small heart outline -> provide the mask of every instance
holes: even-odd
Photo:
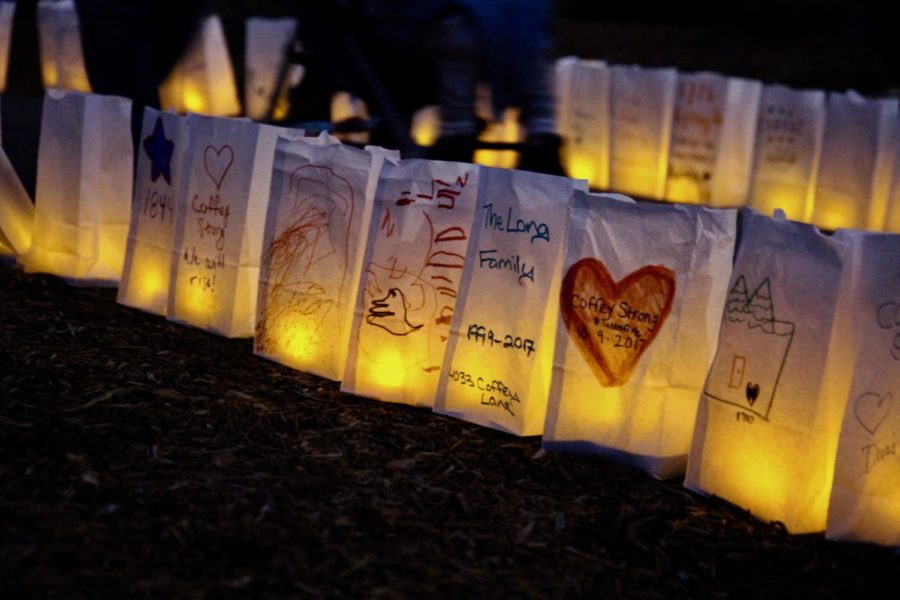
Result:
[[[206,146],[204,153],[204,168],[207,174],[219,190],[223,181],[234,161],[234,153],[232,148],[229,144],[224,144],[218,149],[211,145]],[[226,149],[228,158],[227,162],[223,162],[221,157],[226,154]],[[215,156],[211,161],[210,157],[210,150]]]
[[[854,415],[859,423],[869,434],[874,435],[881,426],[887,417],[892,406],[893,398],[892,394],[888,393],[883,396],[873,392],[866,392],[857,397],[854,403]]]

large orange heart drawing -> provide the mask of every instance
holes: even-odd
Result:
[[[594,258],[584,258],[572,265],[563,279],[560,295],[560,306],[565,325],[570,336],[603,387],[617,387],[626,383],[641,357],[659,333],[672,307],[676,286],[675,274],[669,269],[658,265],[645,266],[631,273],[618,282],[614,281],[603,262]]]

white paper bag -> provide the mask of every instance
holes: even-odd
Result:
[[[91,89],[85,66],[81,42],[80,25],[74,0],[41,0],[37,6],[38,30],[39,30],[42,80],[45,88],[56,88],[76,91],[89,92]]]
[[[643,69],[638,66],[612,66],[610,166],[610,188],[615,191],[647,198],[660,199],[664,197],[668,154],[677,86],[677,71],[673,69]]]
[[[288,52],[294,40],[298,24],[294,18],[249,18],[245,25],[245,80],[244,97],[247,116],[255,120],[266,119],[277,94],[281,95],[284,88],[277,90],[279,77],[287,61]],[[278,109],[273,116],[277,117]],[[286,101],[279,97],[280,102]]]
[[[712,73],[679,74],[678,93],[676,101],[667,175],[665,196],[667,200],[716,206],[743,206],[747,200],[759,102],[762,86],[759,82],[735,78],[728,78]]]
[[[168,318],[229,337],[251,337],[254,329],[262,238],[276,141],[287,130],[240,120],[189,115],[190,142],[188,151],[184,200],[176,202],[175,241],[168,301]]]
[[[825,119],[825,93],[821,91],[795,90],[782,86],[764,86],[760,105],[749,205],[764,214],[771,215],[777,209],[782,209],[791,220],[807,221],[811,218],[817,168],[821,151]]]
[[[888,189],[887,212],[884,230],[889,232],[900,233],[900,118],[897,118],[893,126],[894,138],[891,147],[893,150],[893,161],[890,169],[891,173],[890,175],[891,183]]]
[[[497,169],[482,169],[479,175],[480,189],[469,258],[463,271],[458,293],[460,299],[454,315],[434,409],[438,412],[519,435],[538,435],[542,432],[551,372],[559,285],[570,198],[577,188],[587,192],[587,182],[520,171]]]
[[[544,441],[547,448],[604,454],[641,468],[657,477],[668,478],[683,472],[692,433],[697,402],[714,349],[731,268],[736,230],[736,211],[645,203],[633,204],[599,200],[576,194],[571,218],[559,300],[560,320]]]
[[[187,119],[171,113],[163,113],[148,107],[144,111],[135,177],[134,192],[125,263],[117,299],[120,303],[163,316],[167,314],[170,274],[175,241],[175,222],[176,204],[185,200],[183,187],[186,154],[189,137]]]
[[[853,372],[840,435],[828,513],[826,536],[831,539],[867,541],[896,546],[900,545],[900,455],[897,451],[897,436],[900,431],[900,235],[839,232],[853,241],[852,283],[845,291],[850,297],[847,312],[842,315],[852,331]]]
[[[845,94],[831,93],[828,98],[828,108],[822,152],[816,186],[812,222],[824,228],[834,229],[841,227],[882,229],[884,223],[887,199],[887,184],[883,181],[891,176],[884,171],[887,167],[886,144],[893,141],[893,132],[889,129],[897,118],[898,106],[896,100],[868,100],[851,91]],[[880,163],[879,152],[884,157]]]
[[[0,93],[6,89],[7,74],[8,70],[13,20],[16,7],[16,2],[4,2],[0,4]]]
[[[387,401],[432,407],[457,299],[461,274],[466,262],[478,191],[478,166],[470,164],[419,160],[404,160],[397,163],[386,161],[379,181],[364,262],[364,269],[355,308],[349,355],[341,389],[346,392]]]
[[[587,179],[593,188],[605,189],[609,187],[610,109],[610,71],[604,61],[571,59],[571,64],[560,63],[565,72],[558,86],[557,98],[564,98],[565,116],[561,119],[558,128],[563,141],[562,156],[567,173],[574,178]]]
[[[264,239],[254,349],[255,353],[300,370],[335,380],[340,380],[345,367],[366,239],[370,223],[376,185],[384,157],[382,152],[367,152],[338,143],[317,143],[279,138],[277,146]]]
[[[789,531],[798,533],[824,530],[837,435],[846,394],[846,349],[836,330],[848,243],[822,235],[814,226],[771,219],[747,209],[743,214],[741,240],[722,321],[719,344],[701,399],[685,485],[698,492],[714,494],[749,510],[761,519],[782,521]]]
[[[124,98],[48,89],[44,99],[38,157],[34,228],[30,250],[25,259],[25,271],[51,273],[76,282],[100,285],[116,285],[121,277],[131,210],[133,162],[133,145],[131,133],[131,101]]]
[[[221,21],[218,15],[210,15],[204,19],[182,56],[164,81],[159,86],[160,101],[164,110],[175,110],[181,113],[190,112],[220,116],[236,116],[241,112],[232,64]]]
[[[30,251],[34,217],[34,206],[4,150],[0,146],[0,246],[7,263],[15,263]]]

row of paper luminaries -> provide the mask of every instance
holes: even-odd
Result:
[[[570,175],[589,179],[592,187],[657,199],[728,207],[749,206],[769,215],[776,207],[784,210],[789,218],[831,229],[842,227],[900,232],[900,131],[897,98],[867,99],[853,92],[828,94],[820,90],[799,90],[711,73],[680,73],[672,68],[646,68],[614,65],[569,57],[556,62],[559,128],[565,140],[566,162]]]
[[[900,458],[895,451],[900,409],[892,405],[900,380],[900,235],[847,230],[828,236],[811,226],[744,209],[737,252],[738,210],[643,202],[586,192],[586,181],[459,163],[401,159],[379,147],[363,150],[250,121],[146,111],[133,181],[128,99],[51,91],[45,98],[34,214],[27,199],[11,202],[8,161],[2,162],[0,228],[27,271],[52,273],[82,282],[119,284],[119,302],[226,336],[255,336],[255,353],[295,368],[342,382],[342,390],[362,396],[420,406],[517,435],[543,434],[546,447],[605,454],[663,478],[687,473],[686,486],[723,497],[797,533],[826,529],[834,537],[900,544]]]

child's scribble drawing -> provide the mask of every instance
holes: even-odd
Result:
[[[263,268],[266,275],[265,296],[265,309],[257,328],[256,342],[257,350],[271,352],[277,342],[285,344],[292,335],[300,335],[306,344],[317,344],[317,333],[324,324],[338,317],[345,300],[342,296],[347,276],[349,257],[349,234],[355,214],[356,202],[351,184],[327,166],[306,165],[296,169],[291,175],[287,192],[290,204],[285,218],[280,219],[274,238],[263,256]]]
[[[366,322],[381,328],[396,336],[406,335],[422,327],[424,325],[410,323],[407,316],[407,301],[402,291],[397,288],[391,288],[383,298],[373,300],[366,317]]]
[[[603,262],[594,258],[584,258],[572,265],[564,277],[560,294],[560,303],[563,320],[570,336],[603,387],[616,387],[627,383],[641,357],[659,333],[671,309],[676,288],[675,274],[669,269],[660,265],[645,266],[631,273],[618,282],[614,281]]]
[[[730,290],[726,305],[720,348],[710,372],[704,393],[712,398],[747,410],[767,420],[781,375],[792,343],[795,327],[793,323],[776,319],[770,280],[765,278],[750,292],[745,275],[740,275]]]

